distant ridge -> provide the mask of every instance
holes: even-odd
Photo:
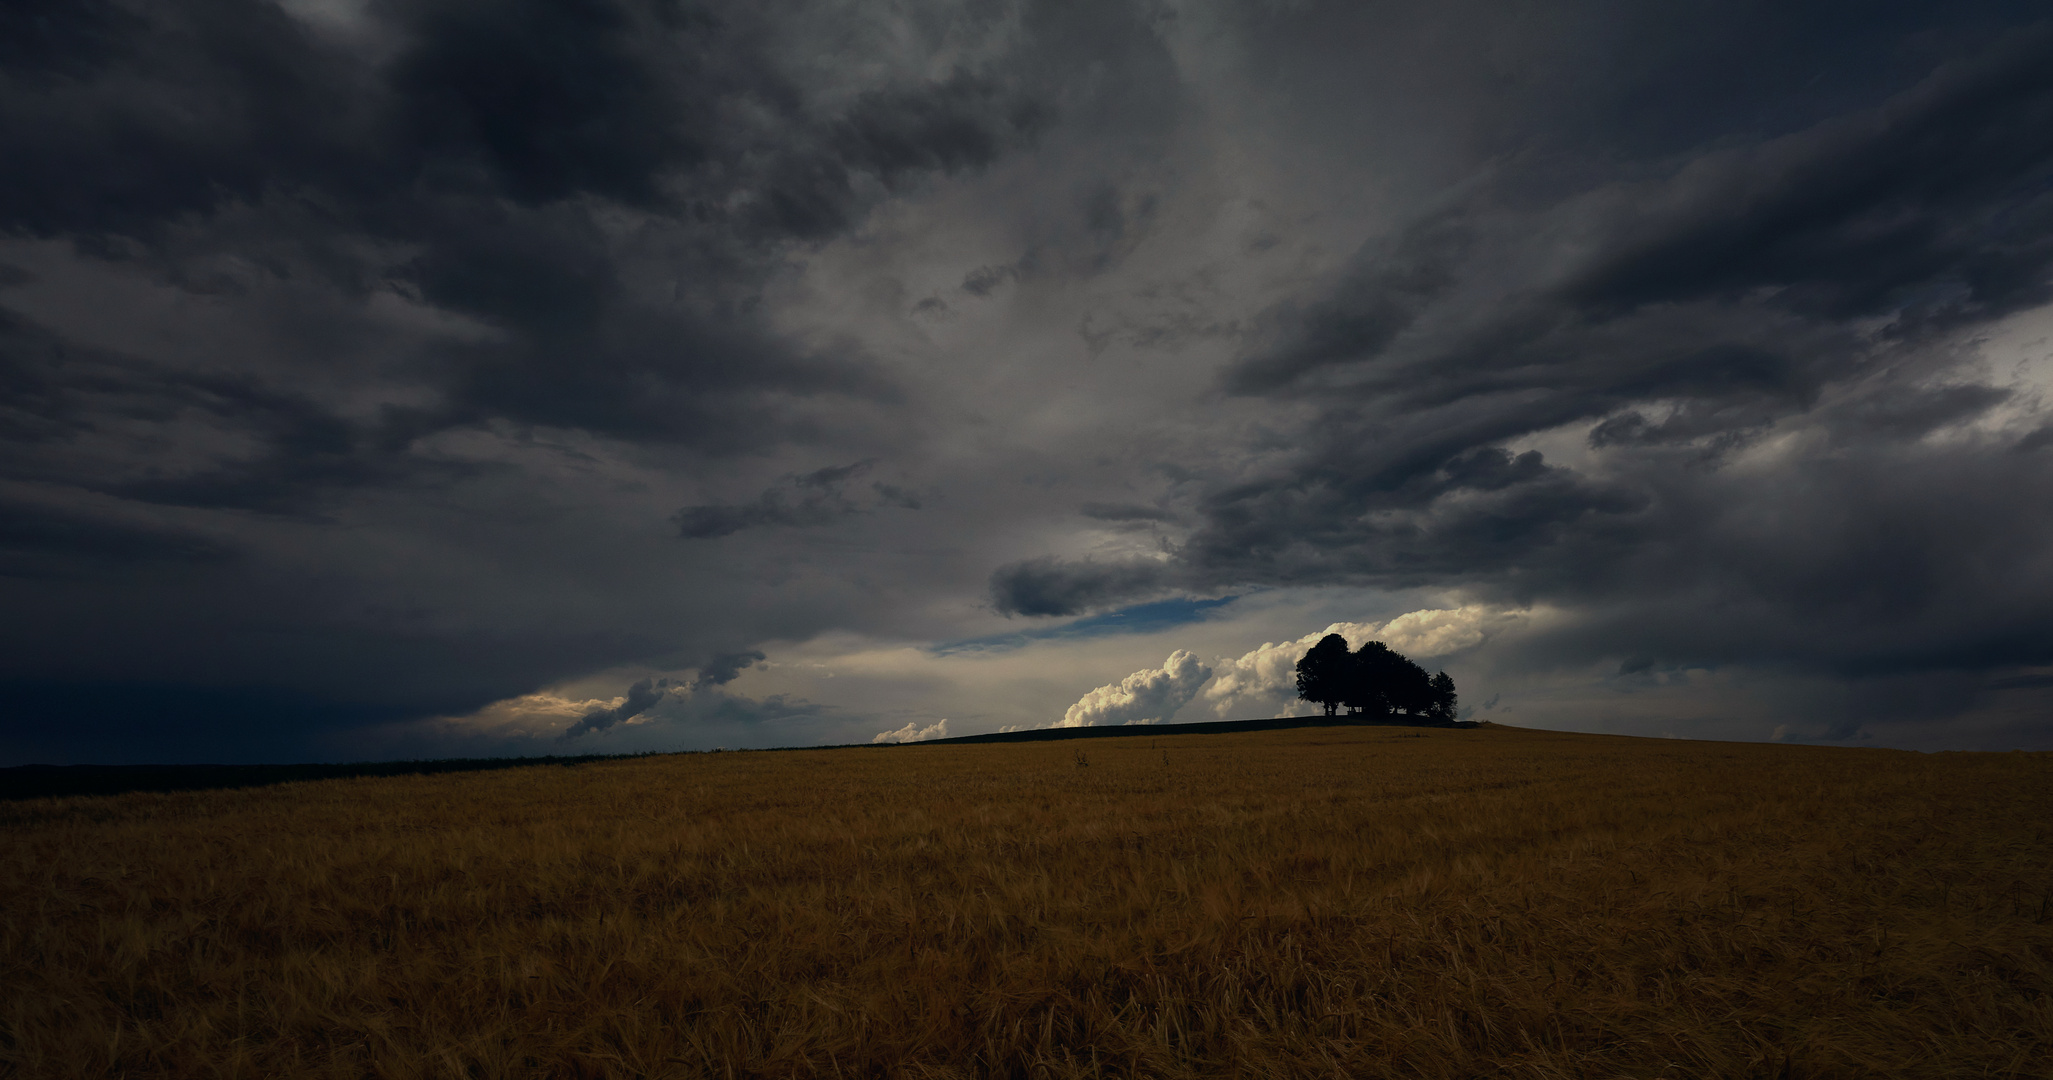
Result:
[[[178,792],[256,787],[284,783],[349,778],[424,775],[550,765],[573,766],[594,762],[655,755],[593,755],[478,759],[448,759],[345,763],[253,764],[26,765],[0,768],[0,802],[39,798],[123,794],[131,792]]]
[[[1370,719],[1361,717],[1316,715],[1312,716],[1169,724],[1136,724],[1064,728],[1040,728],[929,740],[903,745],[931,745],[1049,741],[1069,739],[1151,735],[1214,734],[1310,727],[1341,727],[1477,728],[1480,723],[1473,721],[1438,722],[1406,718]]]
[[[257,764],[24,765],[0,768],[0,803],[32,799],[151,792],[165,793],[258,787],[282,783],[351,778],[423,775],[556,765],[565,766],[666,755],[660,750],[632,754],[390,761],[345,763]],[[1398,718],[1375,720],[1344,716],[1311,716],[1192,723],[1034,729],[957,737],[894,745],[914,746],[1031,742],[1146,735],[1216,734],[1310,727],[1360,726],[1426,728],[1474,728],[1481,725],[1470,720],[1442,723]],[[770,751],[871,747],[876,744],[847,744],[843,746],[765,748]]]

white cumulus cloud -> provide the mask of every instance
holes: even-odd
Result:
[[[1161,668],[1134,672],[1118,683],[1102,686],[1086,694],[1067,710],[1059,727],[1082,727],[1106,724],[1150,723],[1168,719],[1197,694],[1213,671],[1188,650],[1178,650],[1167,658]]]
[[[1520,621],[1525,616],[1522,612],[1491,609],[1477,604],[1451,609],[1426,609],[1403,614],[1383,624],[1376,634],[1376,639],[1416,660],[1445,656],[1474,647],[1496,632]]]
[[[878,733],[872,740],[873,744],[892,743],[909,743],[947,737],[948,720],[944,718],[923,728],[914,721],[909,722],[899,729]]]

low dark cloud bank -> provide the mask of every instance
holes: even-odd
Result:
[[[884,12],[656,1],[26,3],[0,10],[0,635],[0,759],[235,760],[352,756],[352,732],[442,716],[615,669],[699,671],[680,699],[728,685],[785,643],[839,631],[942,638],[985,631],[930,615],[974,608],[1038,618],[1261,585],[1449,589],[1510,606],[1552,605],[1578,617],[1520,647],[1533,671],[1617,661],[1785,669],[1858,687],[1929,675],[1934,719],[1993,693],[2036,694],[2053,659],[2053,447],[2035,376],[1977,360],[1976,337],[2053,302],[2053,33],[2029,5],[1820,5],[1786,12],[1697,3],[1654,14],[1602,5],[927,4]],[[1273,274],[1246,318],[1207,312],[1130,335],[1166,380],[1205,385],[1220,417],[1117,414],[1108,426],[1206,428],[1207,460],[1130,463],[1113,433],[1058,448],[1068,462],[976,456],[1032,417],[1039,383],[985,377],[1002,364],[1062,366],[1050,392],[1119,371],[1063,289],[1156,299],[1199,288],[1217,268],[1152,252],[1212,205],[1266,214],[1243,257],[1302,250],[1307,270]],[[1061,337],[1074,360],[983,347],[908,366],[905,319],[1018,301],[1012,334]],[[1021,554],[1055,478],[1126,468],[1116,481],[1062,494],[1065,521],[1162,541],[1150,556]],[[1337,270],[1316,269],[1327,225],[1374,203],[1375,224]],[[570,732],[601,733],[659,705],[655,675]],[[829,249],[925,273],[877,270],[851,286],[812,270]],[[1294,188],[1245,167],[1272,154],[1275,174],[1363,178]]]

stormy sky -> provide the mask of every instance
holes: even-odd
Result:
[[[1954,749],[2053,748],[2053,33],[2040,4],[848,0],[16,0],[0,14],[0,763],[344,760],[902,741],[1020,727],[1253,717],[1289,712],[1288,665],[1329,628],[1451,672],[1473,719],[1624,734]]]

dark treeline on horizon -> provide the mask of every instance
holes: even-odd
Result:
[[[1329,633],[1296,664],[1296,683],[1300,699],[1323,705],[1327,716],[1335,715],[1339,706],[1371,718],[1402,716],[1443,723],[1454,721],[1458,699],[1453,679],[1444,671],[1430,676],[1418,665],[1378,640],[1367,642],[1351,653],[1343,636]]]

